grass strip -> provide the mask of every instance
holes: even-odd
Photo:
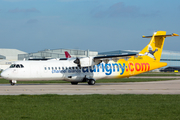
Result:
[[[135,76],[180,76],[180,74],[170,74],[168,73],[169,74],[162,73],[164,74],[160,73],[162,74],[154,73],[156,74],[150,73],[147,73],[143,74],[139,74]]]
[[[119,119],[125,120],[129,119],[134,120],[176,120],[180,119],[180,95],[69,95],[71,96],[65,95],[25,95],[11,96],[5,95],[0,97],[0,119],[3,120],[11,119],[16,120],[32,119],[45,120],[70,120],[74,119],[79,120],[121,120]]]

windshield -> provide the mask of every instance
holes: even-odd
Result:
[[[25,67],[21,64],[13,64],[9,67],[12,68],[23,68]]]

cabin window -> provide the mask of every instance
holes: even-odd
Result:
[[[68,68],[71,69],[71,67]]]
[[[45,70],[48,70],[46,69],[48,68],[44,67]]]
[[[61,69],[59,66],[59,71]]]
[[[64,67],[61,68],[64,70]]]
[[[53,66],[52,69],[53,70],[54,70]]]
[[[57,67],[55,67],[55,70],[57,70]]]

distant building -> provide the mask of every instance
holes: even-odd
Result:
[[[57,49],[49,50],[51,49],[46,49],[46,50],[35,52],[36,53],[20,54],[18,56],[18,60],[20,60],[27,59],[25,60],[32,59],[40,59],[55,58],[65,58],[65,53],[63,52],[68,51],[71,56],[74,57],[82,57],[93,56],[97,56],[98,54],[98,52],[94,51],[84,50],[68,49]]]
[[[175,51],[171,51],[163,50],[161,57],[161,61],[160,59],[161,62],[166,62],[167,64],[166,68],[167,67],[176,67],[174,66],[179,67],[180,67],[180,52]]]
[[[11,63],[18,60],[18,54],[26,54],[28,53],[15,49],[2,49],[1,47],[0,52],[0,69],[5,69],[9,67]]]

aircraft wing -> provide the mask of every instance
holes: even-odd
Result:
[[[100,56],[94,57],[94,59],[98,59],[111,58],[118,58],[125,57],[136,56],[138,54],[122,54],[120,55],[114,55]]]
[[[114,55],[104,56],[90,57],[76,58],[74,61],[74,63],[78,65],[78,67],[85,67],[99,64],[99,63],[103,62],[107,64],[110,60],[114,60],[112,61],[116,62],[120,59],[123,59],[128,60],[131,56],[135,56],[138,54],[123,54],[119,55]]]
[[[131,56],[135,56],[138,54],[122,54],[120,55],[114,55],[100,56],[94,57],[94,61],[96,62],[97,61],[101,61],[99,60],[106,62],[104,63],[108,63],[111,59],[112,60],[116,62],[120,59],[123,59],[128,60]]]

